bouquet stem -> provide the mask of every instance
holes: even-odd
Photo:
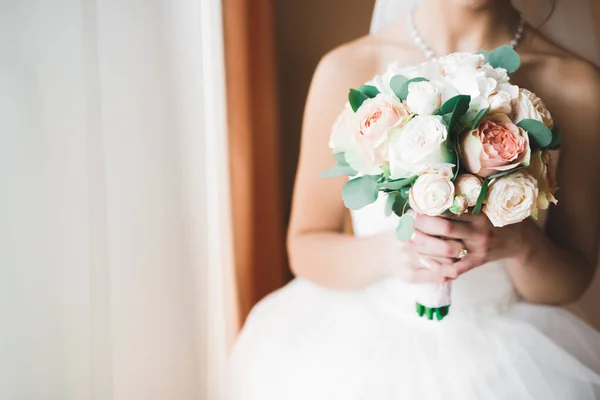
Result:
[[[443,320],[449,313],[451,302],[451,295],[452,281],[441,283],[417,284],[415,287],[416,311],[419,316],[424,317],[432,321],[434,317],[439,321]]]

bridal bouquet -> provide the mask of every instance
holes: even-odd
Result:
[[[557,188],[549,150],[560,147],[560,136],[556,130],[551,115],[540,98],[528,90],[511,84],[508,75],[520,67],[519,55],[509,46],[502,46],[490,52],[452,54],[409,68],[392,68],[359,88],[350,90],[348,103],[333,127],[330,142],[336,164],[321,177],[346,175],[351,177],[342,190],[343,201],[348,208],[356,210],[375,202],[382,193],[386,198],[385,215],[395,214],[400,217],[396,233],[399,240],[408,241],[413,235],[413,218],[405,212],[411,208],[417,213],[431,216],[484,213],[495,227],[521,222],[528,217],[537,218],[538,210],[548,208],[550,203],[558,203],[554,195]],[[415,293],[418,315],[441,320],[448,314],[451,301],[451,283],[417,285]]]

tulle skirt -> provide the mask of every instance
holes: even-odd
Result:
[[[228,393],[231,400],[355,400],[444,399],[577,400],[600,399],[600,335],[572,314],[560,308],[535,305],[519,302],[499,304],[485,311],[451,310],[450,316],[440,322],[419,318],[413,310],[396,304],[396,299],[386,296],[393,282],[384,282],[363,290],[344,292],[325,289],[302,279],[297,279],[284,288],[270,295],[254,308],[236,344],[230,362]]]

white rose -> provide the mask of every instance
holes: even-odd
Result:
[[[486,205],[483,210],[494,226],[499,227],[520,222],[532,215],[537,210],[538,184],[535,178],[528,173],[519,171],[494,180],[490,183]]]
[[[414,113],[420,115],[430,115],[436,112],[441,106],[441,94],[437,87],[431,83],[426,81],[420,82],[413,82],[408,85],[408,95],[406,100],[408,108]]]
[[[390,171],[392,179],[404,178],[420,174],[428,169],[438,167],[442,165],[448,165],[448,155],[445,146],[448,132],[446,127],[442,122],[442,116],[416,116],[402,128],[397,128],[388,133],[391,138],[388,146]]]
[[[482,188],[482,184],[481,180],[477,176],[470,174],[459,174],[454,182],[455,187],[457,195],[464,195],[467,200],[468,207],[473,207],[476,203],[479,196]]]
[[[417,213],[432,216],[437,216],[452,207],[454,200],[455,189],[451,180],[452,176],[452,169],[443,169],[439,170],[433,170],[423,173],[415,182],[409,192],[409,200],[411,208]]]
[[[512,99],[510,93],[504,90],[496,90],[491,93],[488,97],[489,109],[489,114],[493,114],[500,113],[508,115],[512,115]]]
[[[438,63],[440,64],[443,75],[451,75],[456,73],[460,69],[468,69],[472,70],[479,69],[483,65],[485,57],[481,54],[465,53],[453,53],[448,55],[438,58]]]
[[[550,113],[541,99],[533,93],[526,89],[521,88],[518,97],[514,102],[515,116],[515,123],[517,123],[524,119],[533,119],[541,122],[550,129],[554,129],[554,122]]]

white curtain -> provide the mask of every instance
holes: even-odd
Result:
[[[213,0],[0,0],[0,400],[165,400],[216,399],[217,384],[225,355],[222,288],[230,258],[226,145],[220,1]]]

